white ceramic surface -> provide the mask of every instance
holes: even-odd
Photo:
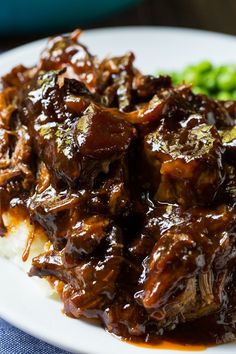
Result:
[[[0,258],[0,316],[17,327],[32,335],[73,353],[88,354],[149,354],[156,353],[159,349],[146,349],[127,344],[118,340],[99,327],[81,321],[68,318],[61,313],[62,305],[57,301],[44,297],[34,282],[25,274],[8,261]],[[236,37],[201,31],[171,28],[137,27],[127,27],[125,28],[118,28],[94,30],[88,31],[82,34],[81,39],[89,48],[91,52],[100,56],[109,55],[121,55],[127,51],[133,50],[137,58],[136,65],[146,73],[152,73],[160,69],[179,69],[188,64],[204,59],[208,59],[216,63],[236,63]],[[22,63],[26,65],[33,65],[37,60],[40,52],[45,44],[45,40],[41,40],[10,51],[0,56],[0,76],[8,71],[15,65]],[[207,349],[206,354],[232,354],[236,352],[236,343]],[[161,350],[161,353],[177,354],[177,351]]]

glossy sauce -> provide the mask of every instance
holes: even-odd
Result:
[[[50,246],[34,258],[29,275],[44,278],[59,292],[64,305],[64,313],[72,317],[98,320],[106,330],[119,337],[139,345],[188,350],[202,350],[207,346],[233,341],[236,336],[235,270],[236,262],[236,181],[235,146],[227,140],[234,141],[236,110],[235,102],[226,103],[209,99],[205,96],[193,94],[189,85],[173,87],[170,78],[143,75],[133,66],[134,56],[131,52],[122,57],[108,58],[100,61],[89,53],[86,47],[78,43],[79,31],[70,35],[51,39],[34,69],[19,67],[3,78],[0,110],[7,113],[4,117],[0,116],[0,133],[3,138],[0,144],[0,201],[5,209],[23,206],[27,218],[35,227],[43,229]],[[22,259],[27,259],[34,236],[31,232]],[[0,221],[0,232],[4,237],[4,228]],[[14,89],[16,96],[12,97],[8,89]]]
[[[166,341],[162,341],[155,343],[155,341],[152,341],[150,344],[146,343],[137,343],[130,341],[127,343],[144,348],[152,349],[156,350],[159,349],[181,351],[193,352],[197,351],[197,352],[206,350],[207,348],[207,346],[202,344],[200,345],[196,345],[182,344],[171,342]]]

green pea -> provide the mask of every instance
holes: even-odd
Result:
[[[227,64],[215,66],[210,62],[205,60],[193,65],[189,65],[181,71],[174,72],[170,73],[174,86],[183,82],[190,83],[193,85],[193,92],[198,93],[205,94],[213,98],[224,100],[232,99],[236,99],[236,64]]]
[[[210,61],[205,60],[203,61],[202,61],[195,65],[195,67],[194,67],[197,72],[200,73],[204,73],[210,71],[213,67],[212,63],[208,62]]]
[[[194,85],[199,85],[201,81],[201,76],[195,71],[193,71],[195,70],[191,68],[189,69],[184,71],[183,74],[183,80],[187,83],[192,83]]]
[[[228,72],[233,73],[231,72],[236,72],[236,65],[234,64],[228,64],[226,65],[221,65],[215,68],[215,70],[217,70],[219,74],[222,73]]]
[[[177,72],[173,72],[171,73],[170,74],[170,75],[172,79],[173,84],[176,85],[181,83],[182,81],[182,77],[181,73]]]
[[[231,96],[233,100],[236,100],[236,90],[234,90],[233,92],[232,90]]]
[[[222,100],[228,100],[232,99],[232,95],[228,92],[226,91],[222,91],[217,94],[217,99]]]
[[[204,86],[209,90],[213,91],[216,87],[217,77],[215,72],[213,71],[211,71],[207,73],[203,76],[202,85]]]
[[[196,86],[194,87],[192,88],[194,89],[192,89],[195,94],[200,94],[209,95],[209,93],[204,87]]]
[[[223,72],[218,75],[217,80],[217,85],[220,90],[228,91],[232,90],[236,88],[236,72],[228,70],[228,71]]]

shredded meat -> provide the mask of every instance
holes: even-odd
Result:
[[[0,213],[19,204],[26,209],[33,224],[42,227],[51,245],[50,249],[33,259],[30,275],[43,278],[54,277],[63,283],[61,295],[66,315],[77,317],[97,318],[107,330],[121,337],[151,341],[155,338],[200,341],[218,343],[236,338],[235,312],[236,304],[234,286],[236,258],[236,163],[235,101],[225,102],[213,100],[203,95],[194,95],[189,84],[173,87],[170,77],[144,75],[134,67],[134,53],[128,53],[122,57],[106,58],[100,61],[79,42],[80,30],[71,34],[50,39],[36,66],[29,69],[19,65],[1,79],[0,109]],[[0,237],[6,232],[0,217]],[[191,336],[190,328],[197,328]]]

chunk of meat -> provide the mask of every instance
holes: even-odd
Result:
[[[20,124],[19,119],[16,113],[18,99],[16,95],[16,90],[11,86],[0,92],[0,184],[1,194],[5,194],[5,198],[10,194],[18,194],[20,189],[24,190],[28,190],[33,183],[34,177],[32,169],[31,156],[31,147],[30,138],[26,127]]]
[[[168,76],[160,76],[158,77],[150,75],[145,75],[139,74],[135,76],[134,88],[139,99],[146,100],[151,99],[154,95],[163,90],[172,88],[172,82],[170,77]]]
[[[29,82],[33,78],[37,71],[36,67],[30,68],[26,68],[25,66],[21,65],[17,65],[17,66],[13,68],[10,72],[3,76],[0,80],[0,90],[5,91],[10,88],[12,88],[15,92],[15,94],[16,94],[16,88],[21,90],[21,87]],[[16,95],[15,95],[15,99],[18,96]]]
[[[233,205],[235,204],[236,192],[236,169],[234,165],[230,164],[225,164],[224,168],[225,172],[225,179],[220,189],[217,197],[217,201],[223,200],[221,199],[223,198],[229,205]]]
[[[234,239],[235,209],[222,206],[219,210],[203,213],[197,209],[183,212],[182,218],[178,217],[179,211],[175,211],[172,220],[161,223],[159,217],[148,220],[147,228],[148,234],[157,240],[150,256],[146,257],[143,263],[144,271],[141,280],[143,290],[139,290],[137,296],[149,312],[151,316],[160,321],[160,325],[168,326],[168,323],[183,321],[203,316],[213,312],[220,307],[227,278],[230,274],[230,264],[235,266],[236,244]],[[228,268],[224,266],[228,263]]]
[[[97,82],[97,91],[101,96],[101,102],[109,107],[118,107],[122,111],[126,111],[131,109],[132,105],[132,101],[133,81],[135,76],[136,70],[133,65],[134,57],[134,53],[129,53],[122,57],[118,57],[110,58],[103,60],[100,64],[98,70],[99,74]]]
[[[118,336],[122,333],[123,337],[128,338],[126,339],[131,339],[135,337],[144,336],[146,328],[147,320],[146,314],[144,308],[136,303],[131,302],[131,303],[128,302],[128,298],[124,303],[115,303],[106,308],[102,316],[102,320],[104,323],[108,331]]]
[[[70,35],[58,36],[50,39],[45,50],[42,52],[40,60],[38,67],[38,71],[44,70],[42,71],[60,70],[66,68],[66,77],[71,79],[75,79],[80,81],[84,83],[91,91],[95,91],[96,86],[97,74],[96,61],[94,57],[88,52],[87,48],[78,41],[81,31],[77,30]]]
[[[81,205],[81,209],[83,209],[91,213],[101,213],[105,215],[108,215],[113,218],[118,218],[131,213],[133,205],[131,194],[129,189],[130,179],[129,172],[127,168],[127,162],[125,158],[121,160],[113,163],[110,167],[109,173],[96,181],[96,188],[89,192],[87,191],[84,196],[83,205]]]
[[[231,128],[229,128],[219,132],[220,135],[222,140],[223,146],[225,147],[226,151],[226,155],[229,159],[234,160],[236,157],[236,125]]]
[[[235,123],[235,119],[233,111],[233,107],[229,107],[231,106],[225,102],[218,101],[210,98],[204,95],[194,95],[191,101],[192,105],[196,111],[197,112],[204,116],[209,125],[214,125],[219,129],[228,127],[232,127]]]
[[[153,190],[155,200],[170,202],[176,202],[182,205],[203,204],[210,204],[214,198],[223,180],[222,154],[224,150],[218,133],[215,127],[200,122],[202,117],[192,114],[182,127],[174,131],[169,131],[163,123],[157,130],[149,134],[145,137],[144,146],[147,158],[152,167],[155,180],[153,182],[154,185]]]
[[[81,219],[69,229],[68,228],[66,236],[68,240],[65,247],[64,252],[64,264],[67,266],[71,266],[76,265],[79,259],[87,258],[86,256],[90,255],[107,235],[107,231],[110,223],[108,219],[97,215],[95,215],[82,220]]]
[[[77,259],[76,264],[64,263],[65,253],[66,249],[59,252],[51,251],[38,257],[34,258],[30,275],[36,275],[41,277],[48,276],[55,276],[67,284],[64,288],[62,295],[66,313],[75,317],[80,317],[83,315],[94,318],[98,316],[97,308],[105,308],[113,299],[116,293],[116,280],[119,274],[123,260],[123,244],[120,230],[111,225],[106,234],[101,238],[97,238],[90,251],[94,248],[94,253],[101,242],[104,241],[104,244],[100,246],[105,248],[102,256],[95,253],[93,257],[89,260],[85,260]],[[91,235],[91,228],[84,227],[84,232],[87,233],[87,239],[85,234],[81,240],[80,246],[88,250],[88,239]],[[96,227],[100,228],[100,220],[97,219],[99,225]]]
[[[121,158],[127,151],[131,142],[135,135],[135,130],[131,125],[114,114],[93,103],[83,105],[76,111],[73,105],[73,113],[64,102],[68,96],[67,89],[64,85],[64,80],[60,84],[58,73],[50,72],[38,78],[36,86],[28,94],[24,111],[24,119],[28,127],[37,152],[54,178],[63,180],[72,185],[79,182],[81,187],[86,186],[92,186],[95,178],[101,173],[107,173],[111,162]],[[81,93],[77,91],[77,96]],[[80,90],[84,88],[79,86]]]

